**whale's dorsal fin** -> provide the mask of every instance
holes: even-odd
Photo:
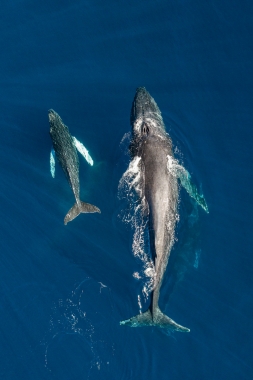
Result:
[[[195,199],[198,204],[208,213],[208,207],[203,194],[199,194],[197,189],[195,185],[192,183],[190,174],[183,166],[178,163],[178,161],[169,155],[167,156],[168,160],[168,169],[171,174],[176,177],[180,180],[181,184],[192,198]]]
[[[52,147],[50,154],[50,171],[53,178],[55,177],[55,152],[53,148]]]
[[[73,141],[76,148],[81,155],[82,153],[82,155],[91,166],[93,166],[93,160],[89,154],[88,150],[86,149],[84,145],[73,136]]]

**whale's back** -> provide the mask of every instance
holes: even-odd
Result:
[[[50,134],[52,141],[54,150],[57,158],[69,182],[71,187],[76,189],[79,188],[79,161],[76,149],[71,135],[67,126],[60,121],[56,119],[54,123],[50,123]]]

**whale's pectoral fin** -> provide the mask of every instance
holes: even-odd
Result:
[[[53,178],[55,177],[55,152],[53,148],[52,147],[50,154],[50,171]]]
[[[91,166],[93,166],[93,160],[89,154],[88,150],[87,150],[83,144],[74,137],[73,136],[73,141],[74,143],[76,148],[81,155],[82,153],[82,155]]]
[[[174,331],[185,332],[190,332],[190,329],[187,328],[178,324],[166,315],[162,313],[160,309],[158,307],[155,314],[156,315],[152,317],[150,310],[144,313],[138,315],[127,320],[123,321],[120,322],[120,325],[126,325],[132,327],[140,327],[151,326],[163,328]]]
[[[208,213],[208,207],[204,197],[204,195],[198,193],[198,191],[196,187],[192,182],[191,177],[189,173],[184,167],[179,164],[177,160],[174,159],[170,156],[168,156],[168,169],[170,173],[174,176],[175,176],[180,180],[181,184],[186,190],[193,199],[195,199],[198,204]]]
[[[203,194],[199,194],[197,189],[195,185],[192,183],[190,174],[189,174],[185,168],[181,167],[182,169],[178,171],[178,177],[180,180],[181,184],[186,190],[192,198],[194,198],[199,205],[208,213],[209,213],[207,204]]]
[[[76,202],[74,205],[69,211],[65,217],[64,219],[64,223],[65,225],[69,222],[76,218],[80,213],[94,213],[96,212],[101,213],[100,209],[97,207],[88,203],[87,203],[80,201],[80,205],[79,206]]]

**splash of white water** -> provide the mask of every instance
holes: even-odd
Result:
[[[130,163],[128,168],[122,177],[119,183],[119,198],[123,199],[124,198],[128,200],[129,207],[130,207],[123,217],[123,222],[130,224],[134,232],[132,247],[134,256],[139,258],[143,262],[143,267],[141,273],[136,272],[132,275],[137,279],[142,279],[144,282],[142,292],[145,299],[146,299],[154,287],[155,271],[154,265],[150,255],[147,254],[145,247],[146,236],[147,218],[144,216],[146,204],[145,197],[142,190],[143,181],[142,174],[142,166],[141,157],[136,156]]]

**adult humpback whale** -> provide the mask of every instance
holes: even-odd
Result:
[[[64,222],[65,226],[70,221],[71,221],[81,213],[89,213],[100,212],[99,208],[93,205],[81,201],[79,195],[80,191],[79,180],[79,162],[76,148],[82,154],[92,166],[93,162],[86,149],[78,140],[69,133],[68,127],[64,125],[59,115],[52,109],[48,111],[50,127],[50,134],[53,145],[53,150],[50,156],[51,171],[53,178],[55,170],[54,151],[62,168],[73,191],[76,201],[73,207],[69,211],[65,217]]]
[[[196,187],[191,183],[190,174],[174,158],[172,148],[172,142],[169,136],[166,132],[161,113],[156,103],[145,88],[137,88],[132,107],[130,120],[132,127],[132,137],[129,149],[131,154],[132,164],[134,160],[139,169],[138,194],[140,195],[143,214],[148,215],[150,245],[155,267],[154,282],[150,309],[143,313],[124,321],[120,322],[121,325],[127,325],[132,327],[147,326],[156,326],[170,329],[182,332],[189,332],[189,329],[178,324],[167,316],[163,314],[158,305],[160,290],[170,254],[174,241],[175,227],[178,216],[177,212],[178,200],[178,178],[182,185],[206,212],[208,212],[207,205],[203,196],[198,194]]]

